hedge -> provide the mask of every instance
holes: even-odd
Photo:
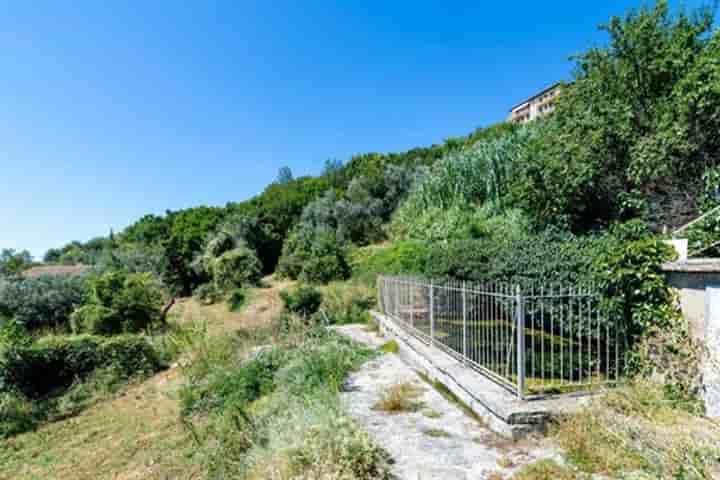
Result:
[[[30,398],[40,398],[50,395],[68,387],[78,379],[82,380],[98,369],[112,367],[121,375],[129,378],[142,373],[152,373],[162,369],[161,361],[152,346],[142,337],[127,335],[110,338],[87,335],[62,337],[48,337],[28,346],[14,346],[0,350],[0,391],[19,392]]]

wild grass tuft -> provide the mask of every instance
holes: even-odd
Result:
[[[373,407],[373,409],[390,413],[395,414],[407,412],[416,412],[423,408],[424,404],[416,400],[423,394],[423,389],[411,383],[399,383],[389,387],[382,393],[381,397]]]
[[[399,353],[399,345],[396,340],[391,340],[382,345],[379,349],[381,352],[386,353],[396,354]]]
[[[437,438],[447,438],[452,437],[450,433],[442,429],[436,428],[429,428],[422,431],[424,432],[422,433],[430,437]]]

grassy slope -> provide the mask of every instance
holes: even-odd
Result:
[[[29,432],[0,442],[0,479],[118,479],[192,479],[203,478],[203,473],[192,457],[194,449],[191,438],[179,421],[179,407],[175,393],[184,380],[178,368],[172,368],[130,388],[117,397],[98,404],[77,416],[47,425],[34,432]],[[269,321],[282,307],[277,293],[288,284],[270,281],[268,288],[261,288],[254,293],[251,304],[239,312],[228,312],[226,305],[203,306],[192,300],[184,300],[176,306],[172,315],[179,323],[189,323],[196,319],[205,319],[211,332],[218,334],[228,334],[242,327],[258,326]]]

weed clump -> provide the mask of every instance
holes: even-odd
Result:
[[[399,353],[399,345],[396,340],[391,340],[382,345],[379,349],[381,352],[386,353],[396,354]]]
[[[424,404],[416,400],[423,394],[423,389],[411,383],[400,383],[388,387],[383,393],[380,399],[373,407],[375,410],[387,412],[393,414],[408,412],[416,412],[423,408]]]

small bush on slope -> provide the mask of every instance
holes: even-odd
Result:
[[[279,294],[284,303],[286,310],[292,313],[303,317],[308,318],[317,312],[323,300],[323,295],[321,291],[314,287],[309,285],[301,285],[291,289],[284,290]]]
[[[134,274],[121,271],[110,271],[89,278],[90,294],[85,304],[74,312],[71,317],[72,331],[108,335],[126,332],[137,332],[142,331],[151,326],[160,319],[163,293],[157,280],[149,273]]]
[[[310,283],[326,283],[330,281],[345,279],[350,275],[350,269],[347,263],[345,247],[339,242],[335,232],[327,228],[315,227],[300,225],[291,232],[283,247],[283,253],[280,259],[277,272],[280,276]]]

